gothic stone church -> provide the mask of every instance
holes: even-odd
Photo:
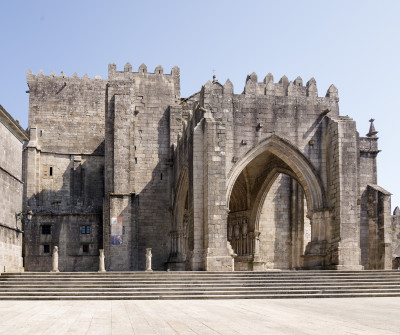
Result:
[[[304,85],[300,76],[291,82],[284,76],[276,83],[269,73],[261,83],[254,73],[247,77],[243,93],[236,95],[229,79],[223,85],[214,79],[188,98],[180,96],[180,70],[176,66],[167,75],[159,65],[151,74],[143,64],[135,73],[129,63],[120,72],[112,62],[108,68],[108,79],[81,77],[28,72],[29,100],[29,140],[24,149],[24,211],[33,210],[33,220],[25,226],[24,258],[27,271],[50,271],[52,247],[59,247],[59,267],[61,271],[97,271],[99,250],[104,248],[106,269],[110,271],[144,270],[145,264],[145,248],[152,248],[154,270],[257,271],[273,269],[336,269],[341,270],[390,269],[393,261],[390,203],[390,193],[377,186],[377,167],[378,141],[372,119],[370,131],[364,138],[358,134],[355,121],[339,114],[337,89],[332,85],[323,98],[318,95],[316,81],[312,78]]]

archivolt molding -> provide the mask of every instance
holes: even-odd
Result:
[[[175,229],[179,229],[180,225],[182,224],[186,197],[189,187],[188,168],[185,166],[183,166],[180,173],[178,180],[175,199],[173,207],[174,209],[174,221]]]
[[[233,187],[239,175],[252,160],[264,152],[268,151],[274,154],[289,166],[292,171],[286,170],[285,173],[297,180],[304,190],[309,208],[311,211],[315,211],[323,209],[327,207],[326,197],[322,183],[314,168],[307,158],[293,145],[289,142],[280,138],[274,134],[252,149],[242,158],[237,162],[233,169],[229,172],[228,176],[227,191],[226,196],[228,209],[229,207],[229,202]]]

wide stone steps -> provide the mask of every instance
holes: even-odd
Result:
[[[18,299],[33,300],[79,299],[192,299],[233,299],[244,298],[248,299],[275,298],[369,297],[400,297],[400,271],[362,271],[358,272],[350,271],[282,271],[278,272],[229,272],[221,273],[199,272],[131,272],[83,273],[3,273],[0,277],[0,300],[14,300]]]

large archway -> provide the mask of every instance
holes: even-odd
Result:
[[[235,262],[235,270],[290,269],[308,267],[304,263],[306,247],[311,250],[310,245],[326,240],[326,234],[328,222],[319,220],[312,224],[314,214],[326,209],[326,200],[322,184],[309,161],[291,144],[277,137],[273,136],[251,150],[238,163],[229,176],[227,192],[227,202],[229,209],[227,228],[227,237],[237,255]]]
[[[168,264],[168,268],[171,270],[176,270],[180,271],[185,270],[190,270],[190,262],[193,250],[194,238],[193,224],[189,210],[189,180],[187,167],[183,167],[177,183],[176,195],[174,201],[172,216],[172,225],[170,234],[171,236],[171,249]]]

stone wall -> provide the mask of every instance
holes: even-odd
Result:
[[[11,116],[10,116],[0,104],[0,208],[0,272],[11,271],[20,271],[23,269],[22,252],[22,224],[21,219],[16,220],[15,213],[21,213],[22,207],[23,181],[22,183],[22,142],[28,139],[27,134]]]
[[[277,179],[272,186],[265,200],[260,219],[260,256],[265,262],[265,269],[290,269],[291,239],[290,229],[291,227],[290,206],[291,194],[290,190],[291,178],[281,174]]]
[[[392,220],[392,268],[395,269],[400,269],[400,211],[399,207],[396,207],[393,213]]]
[[[40,72],[37,76],[28,71],[27,80],[30,91],[29,120],[30,140],[24,151],[25,180],[24,211],[33,210],[33,218],[31,224],[26,227],[26,244],[24,248],[27,271],[48,271],[51,267],[51,253],[55,245],[59,247],[59,266],[61,271],[83,271],[96,270],[98,261],[98,249],[102,247],[102,221],[104,186],[104,137],[106,94],[106,81],[99,78],[90,79],[85,76],[79,79],[76,75],[67,78],[64,74],[46,76]],[[43,234],[42,226],[51,226],[51,234]],[[81,226],[89,226],[90,234],[81,234]],[[43,252],[48,245],[50,252]]]
[[[376,222],[387,228],[387,200],[379,191],[375,202],[365,197],[368,187],[375,188],[377,143],[374,138],[359,138],[353,119],[339,116],[338,90],[332,84],[324,97],[319,97],[315,80],[311,78],[305,85],[299,76],[291,82],[284,76],[276,84],[270,73],[260,83],[255,73],[248,75],[243,94],[235,94],[229,79],[223,86],[215,78],[187,99],[181,99],[179,69],[175,66],[168,75],[160,65],[150,74],[143,63],[135,73],[128,62],[121,72],[111,62],[107,80],[60,76],[27,73],[30,92],[30,140],[24,152],[26,183],[24,208],[35,212],[25,250],[30,269],[48,271],[50,252],[44,254],[45,246],[59,245],[60,267],[61,271],[96,268],[97,248],[104,247],[107,270],[143,270],[145,266],[145,248],[152,248],[154,270],[163,270],[167,268],[217,271],[234,269],[234,249],[238,254],[237,269],[287,268],[315,268],[358,269],[369,260],[371,232],[367,227],[371,218],[367,211],[376,203]],[[81,236],[79,229],[91,225],[91,236]],[[232,238],[232,227],[237,230],[239,224],[241,237],[238,242]],[[51,234],[43,233],[43,226],[51,226]]]
[[[106,265],[113,269],[145,269],[145,248],[152,248],[153,260],[153,269],[166,269],[170,246],[171,218],[171,200],[172,156],[170,140],[177,137],[177,133],[170,131],[170,111],[177,108],[180,102],[179,68],[174,67],[170,74],[164,74],[162,67],[158,66],[153,73],[149,73],[145,65],[140,66],[138,72],[132,72],[132,67],[128,62],[122,72],[118,72],[114,64],[109,64],[109,83],[107,93],[108,101],[106,135],[106,202],[109,207],[105,212],[104,227],[106,254]],[[122,245],[116,246],[110,243],[111,234],[110,223],[111,217],[121,217],[125,228]]]

